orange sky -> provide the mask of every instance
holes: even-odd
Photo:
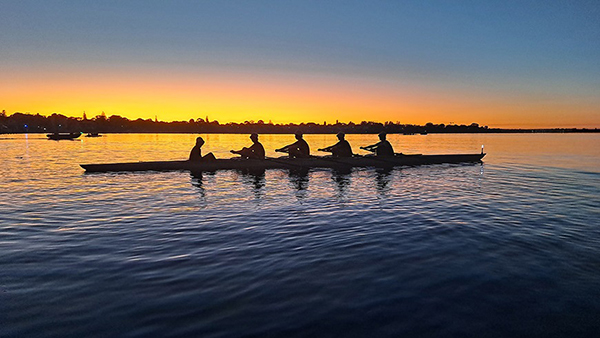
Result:
[[[501,93],[491,95],[482,90],[467,88],[444,89],[401,82],[360,77],[302,76],[295,74],[237,74],[202,72],[195,73],[153,70],[143,71],[118,71],[60,72],[39,70],[33,73],[20,73],[0,79],[0,101],[7,113],[28,112],[48,115],[55,112],[70,116],[82,116],[83,112],[92,117],[104,112],[108,115],[119,115],[132,119],[157,117],[163,121],[186,120],[209,116],[210,120],[218,120],[222,123],[264,120],[276,123],[299,122],[322,122],[398,121],[411,124],[440,123],[469,124],[473,122],[492,127],[600,127],[600,99],[588,101],[541,95],[535,97]]]

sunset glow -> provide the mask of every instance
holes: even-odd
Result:
[[[490,42],[483,32],[473,32],[458,24],[465,12],[476,11],[483,16],[467,25],[476,25],[494,12],[494,8],[445,8],[450,11],[444,22],[448,27],[422,27],[427,22],[432,24],[437,15],[418,5],[372,7],[373,16],[362,17],[358,8],[347,6],[348,21],[312,23],[319,16],[333,15],[335,6],[328,6],[323,13],[307,5],[298,16],[289,14],[285,6],[261,2],[271,15],[283,15],[295,24],[276,16],[267,17],[267,24],[252,16],[236,24],[237,15],[251,5],[242,3],[234,7],[209,2],[205,6],[186,4],[162,14],[160,2],[151,2],[147,9],[138,11],[131,4],[93,5],[106,11],[96,12],[77,4],[67,8],[57,4],[46,9],[15,2],[1,5],[2,12],[14,15],[0,23],[3,33],[0,67],[0,108],[10,114],[15,112],[82,116],[85,111],[89,118],[100,114],[167,121],[209,118],[223,123],[264,120],[279,123],[354,121],[397,121],[408,124],[445,123],[469,124],[475,122],[493,127],[600,127],[600,65],[600,44],[597,33],[586,30],[584,8],[571,8],[575,19],[559,16],[570,30],[584,35],[561,40],[556,30],[540,36],[525,29],[550,28],[552,10],[541,11],[537,23],[519,22],[513,28],[526,36],[504,33],[508,23],[498,18],[483,29],[497,40],[497,45]],[[422,19],[405,22],[384,11],[385,7],[398,15],[407,9],[418,12]],[[32,15],[37,24],[23,28],[18,22],[24,15]],[[216,22],[200,10],[221,14],[228,24]],[[149,15],[159,16],[162,20],[149,27],[144,19]],[[46,26],[51,20],[67,18],[71,20]],[[110,29],[97,26],[103,20],[110,24]],[[525,5],[515,15],[533,10]],[[562,55],[547,54],[549,50],[562,50]],[[376,21],[381,27],[362,26]],[[563,44],[572,46],[567,53]]]

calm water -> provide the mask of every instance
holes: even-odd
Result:
[[[196,135],[114,135],[70,141],[48,141],[41,135],[0,135],[0,336],[5,337],[253,337],[501,337],[596,336],[600,327],[600,135],[558,134],[389,136],[397,152],[425,154],[479,152],[483,143],[488,154],[483,165],[442,165],[395,169],[386,173],[369,168],[343,172],[319,169],[301,173],[275,169],[253,175],[228,170],[195,176],[185,172],[85,174],[78,164],[124,161],[186,159]],[[228,151],[250,143],[246,135],[203,135],[207,143],[204,148],[219,157],[230,157]],[[290,135],[264,135],[260,138],[272,157],[272,149],[293,142]],[[306,135],[313,150],[334,143],[334,135]],[[377,141],[373,135],[348,135],[354,149]]]

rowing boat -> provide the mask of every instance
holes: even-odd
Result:
[[[480,162],[486,153],[479,154],[415,155],[399,154],[393,157],[358,156],[347,158],[319,157],[315,156],[308,158],[269,158],[264,160],[235,158],[229,159],[218,159],[211,161],[189,161],[185,160],[175,161],[135,162],[123,163],[95,164],[83,164],[79,165],[87,172],[122,172],[145,171],[191,171],[195,172],[238,169],[240,170],[289,169],[314,168],[338,168],[361,167],[381,167],[410,166],[451,163],[469,163]]]

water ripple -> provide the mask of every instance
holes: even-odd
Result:
[[[481,135],[491,153],[484,165],[439,165],[380,171],[368,168],[342,172],[315,169],[305,173],[271,170],[255,175],[230,170],[192,175],[186,172],[84,175],[75,164],[102,156],[125,158],[133,154],[122,147],[132,144],[127,137],[139,137],[147,142],[147,136],[116,136],[113,144],[107,136],[104,150],[93,143],[67,144],[70,154],[52,150],[44,140],[30,140],[27,148],[17,139],[3,141],[7,150],[1,155],[11,169],[1,168],[0,207],[0,336],[99,336],[192,336],[215,337],[260,336],[376,336],[380,337],[417,336],[503,337],[512,336],[590,336],[597,332],[600,300],[600,177],[593,165],[599,161],[586,153],[576,153],[581,164],[572,156],[563,164],[558,153],[551,162],[547,154],[513,154],[514,147],[502,153],[506,137]],[[173,149],[173,143],[190,135],[168,136],[161,149]],[[456,134],[452,145],[481,141]],[[444,149],[442,145],[429,143],[423,147]],[[142,148],[140,157],[152,159]]]

